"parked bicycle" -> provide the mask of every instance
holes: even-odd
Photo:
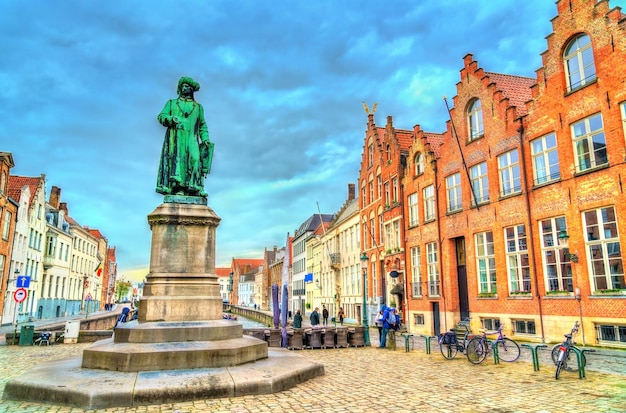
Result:
[[[469,338],[471,338],[469,327],[470,319],[468,318],[458,323],[458,325],[465,328],[465,332],[462,341],[459,341],[455,330],[452,330],[447,333],[439,334],[438,339],[442,356],[449,360],[454,359],[459,351],[464,355],[466,351],[466,345]]]
[[[578,321],[576,321],[570,333],[564,335],[566,339],[565,341],[554,346],[551,353],[552,359],[556,366],[555,379],[558,379],[561,372],[563,370],[574,372],[579,370],[576,354],[572,355],[572,349],[580,350],[575,345],[573,339],[578,332],[579,325]],[[586,359],[583,353],[579,352],[581,355],[581,361],[583,368],[586,364]]]
[[[481,330],[482,335],[474,336],[467,345],[467,357],[470,362],[474,364],[479,364],[483,362],[491,350],[492,345],[496,347],[498,358],[503,361],[508,362],[515,362],[520,356],[520,346],[513,340],[504,336],[502,332],[505,324],[501,324],[497,331]],[[487,338],[487,336],[498,334],[496,339],[493,342]]]

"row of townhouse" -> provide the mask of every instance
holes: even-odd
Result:
[[[348,198],[336,214],[314,213],[296,229],[293,236],[287,235],[286,246],[281,248],[265,249],[263,259],[248,259],[232,258],[231,268],[216,268],[223,301],[270,311],[274,308],[272,285],[279,286],[279,303],[282,302],[282,286],[286,284],[288,288],[288,311],[294,312],[300,310],[303,314],[309,313],[316,307],[326,307],[331,315],[335,315],[341,307],[346,318],[352,321],[361,322],[363,305],[363,281],[360,269],[361,244],[359,230],[359,205],[356,196],[355,184],[348,184]]]
[[[81,225],[69,215],[67,203],[61,201],[61,189],[55,186],[51,187],[49,201],[46,203],[46,187],[45,176],[33,177],[11,175],[11,168],[15,167],[12,154],[8,152],[0,152],[1,175],[0,184],[0,226],[2,233],[0,244],[0,298],[1,324],[5,325],[37,319],[51,318],[104,309],[104,304],[113,302],[117,269],[115,248],[109,247],[106,237],[98,230]]]
[[[472,328],[496,328],[503,323],[507,335],[531,341],[559,341],[577,320],[582,324],[582,342],[593,345],[626,346],[626,289],[621,241],[626,238],[626,197],[624,193],[626,150],[626,16],[619,7],[611,9],[608,0],[560,0],[541,62],[534,78],[487,72],[469,54],[465,57],[444,133],[426,132],[418,125],[411,130],[395,129],[391,116],[384,127],[376,126],[373,113],[369,113],[359,176],[361,237],[367,261],[365,270],[369,281],[367,297],[371,317],[382,303],[399,306],[409,332],[436,334],[454,327],[456,323],[470,316]]]

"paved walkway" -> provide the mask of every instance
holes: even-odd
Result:
[[[413,412],[620,412],[626,411],[626,369],[619,363],[613,373],[599,372],[593,368],[604,364],[597,354],[588,354],[587,378],[579,379],[576,373],[564,372],[558,381],[554,379],[554,368],[545,358],[548,352],[543,350],[540,371],[536,372],[529,360],[494,365],[490,358],[480,365],[472,365],[461,355],[450,361],[444,360],[433,340],[432,354],[426,354],[422,339],[416,340],[416,348],[409,352],[404,351],[403,341],[399,336],[397,350],[380,349],[376,347],[298,351],[302,356],[324,363],[326,375],[308,381],[292,389],[274,394],[220,399],[199,400],[173,404],[109,409],[104,412],[165,412],[169,413],[206,412],[252,413],[263,412],[281,413],[294,412],[392,412],[396,413]],[[32,347],[6,346],[0,347],[0,388],[4,388],[5,381],[40,363],[67,357],[79,357],[87,344],[61,344],[48,347]],[[86,410],[27,402],[17,402],[1,400],[0,413],[15,412],[80,413]],[[377,330],[372,328],[372,345],[378,343]],[[524,348],[523,359],[530,360],[530,352]]]

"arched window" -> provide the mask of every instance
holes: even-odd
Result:
[[[471,103],[468,109],[467,116],[468,120],[469,140],[471,141],[481,137],[484,135],[483,119],[483,115],[481,103],[479,99],[474,99]]]
[[[422,152],[417,152],[414,158],[414,160],[415,176],[420,175],[424,173],[424,158]]]
[[[596,79],[596,71],[594,62],[592,45],[589,36],[585,34],[581,34],[571,41],[565,50],[564,55],[564,62],[568,85],[568,92],[584,86],[590,82]]]

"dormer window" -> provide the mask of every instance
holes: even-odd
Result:
[[[483,115],[481,103],[479,99],[474,99],[471,103],[468,109],[467,116],[468,120],[469,140],[472,141],[481,137],[484,136]]]
[[[596,72],[591,41],[589,36],[585,34],[581,34],[573,39],[565,50],[564,55],[564,62],[568,85],[568,92],[582,87],[596,79]]]

